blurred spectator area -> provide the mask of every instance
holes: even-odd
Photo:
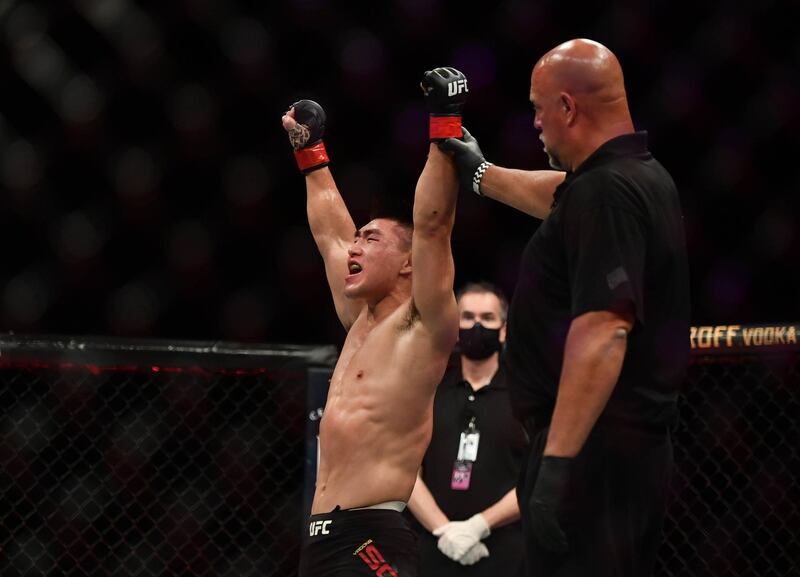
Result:
[[[527,99],[530,67],[541,54],[563,40],[584,35],[608,44],[622,60],[636,126],[650,131],[651,148],[676,179],[684,203],[692,269],[694,323],[753,322],[799,318],[800,296],[796,138],[800,128],[799,42],[790,13],[793,1],[706,5],[682,1],[606,2],[580,12],[570,3],[501,1],[478,13],[459,2],[410,0],[375,3],[366,11],[351,3],[316,0],[272,2],[204,0],[165,2],[133,0],[0,1],[0,224],[4,249],[0,278],[0,330],[285,342],[339,342],[343,336],[329,299],[322,264],[306,226],[304,188],[278,120],[291,102],[304,96],[318,100],[329,112],[327,143],[334,173],[359,225],[381,195],[410,198],[426,153],[426,114],[417,83],[424,69],[450,64],[467,72],[472,92],[464,120],[492,162],[522,168],[546,168]],[[467,192],[461,197],[453,242],[459,282],[490,278],[511,292],[516,281],[519,255],[537,222]]]

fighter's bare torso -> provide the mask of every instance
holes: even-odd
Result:
[[[331,381],[326,405],[320,427],[320,462],[312,514],[328,512],[339,506],[344,509],[362,507],[393,500],[407,501],[413,488],[419,464],[430,440],[432,407],[436,386],[445,368],[447,358],[418,316],[409,299],[381,318],[376,318],[366,306],[350,329]]]

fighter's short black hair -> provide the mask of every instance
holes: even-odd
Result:
[[[410,248],[413,229],[413,199],[407,195],[390,191],[373,195],[371,207],[369,215],[370,220],[379,219],[385,219],[394,221],[408,232],[407,238],[408,244],[407,248]]]

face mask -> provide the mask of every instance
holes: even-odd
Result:
[[[475,323],[470,329],[459,329],[459,346],[461,354],[472,360],[484,360],[500,350],[500,342],[499,337],[500,329],[493,329],[485,328],[481,323]]]

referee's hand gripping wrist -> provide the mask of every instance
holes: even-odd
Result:
[[[438,143],[440,149],[451,154],[455,163],[461,186],[481,195],[480,186],[485,172],[492,164],[485,159],[476,139],[465,128],[461,127],[464,134],[461,139],[453,138],[448,138]]]
[[[570,466],[573,459],[567,457],[543,456],[533,490],[528,504],[532,533],[542,547],[556,553],[565,553],[568,548],[567,538],[558,520],[567,486]]]

